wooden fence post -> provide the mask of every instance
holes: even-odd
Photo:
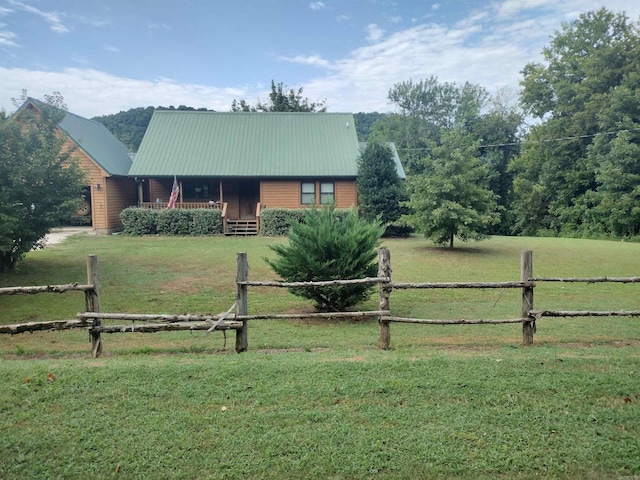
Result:
[[[248,270],[249,270],[246,253],[237,253],[237,260],[236,281],[237,285],[236,308],[236,315],[248,315],[248,287],[245,283],[241,285],[239,282],[246,282],[248,279]],[[242,328],[236,331],[236,352],[238,353],[245,352],[248,347],[248,320],[242,320]]]
[[[390,254],[389,250],[383,248],[378,250],[378,277],[387,277],[391,280]],[[390,322],[382,320],[382,318],[379,318],[379,348],[387,351],[390,347]],[[390,298],[390,290],[387,284],[383,283],[378,283],[379,293],[379,306],[380,310],[389,310]]]
[[[87,256],[87,284],[93,285],[93,289],[85,291],[85,312],[100,312],[100,302],[99,295],[100,287],[98,277],[98,258],[96,254],[92,254]],[[93,320],[92,329],[90,329],[90,337],[92,348],[92,354],[95,359],[102,353],[102,347],[101,332],[93,329],[101,326],[101,318],[94,318]]]
[[[534,302],[534,287],[522,287],[522,317],[523,321],[522,325],[523,331],[523,345],[529,345],[533,344],[534,334],[536,330],[535,319],[531,317],[530,312],[533,308]],[[523,251],[521,254],[521,281],[529,281],[533,276],[532,251]]]

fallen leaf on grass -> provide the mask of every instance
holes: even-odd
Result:
[[[52,382],[56,380],[56,378],[54,374],[50,373],[48,373],[47,376],[47,380]]]
[[[226,412],[227,411],[227,407],[226,406],[222,406],[221,409],[222,412]]]

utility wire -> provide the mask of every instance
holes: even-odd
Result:
[[[579,139],[590,138],[600,135],[616,135],[620,133],[628,133],[640,131],[639,127],[634,129],[627,129],[615,131],[601,132],[594,134],[588,134],[547,139],[535,140],[523,140],[516,142],[511,142],[483,145],[481,145],[477,148],[490,148],[497,147],[518,146],[524,143],[546,143],[564,141]],[[431,150],[430,148],[400,148],[399,151],[426,151]]]

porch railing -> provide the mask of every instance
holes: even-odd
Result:
[[[223,209],[223,205],[219,202],[176,202],[176,208],[185,209],[213,208],[221,210]],[[143,208],[161,210],[166,209],[168,204],[167,202],[140,202],[139,208]]]

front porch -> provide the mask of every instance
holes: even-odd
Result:
[[[246,218],[229,218],[229,206],[228,202],[223,203],[219,202],[210,201],[208,202],[176,202],[175,208],[180,209],[189,209],[212,208],[221,210],[224,236],[243,236],[258,235],[260,227],[259,223],[261,206],[259,201],[252,210],[256,213]],[[154,202],[140,202],[139,207],[144,208],[158,210],[163,210],[168,208],[168,202],[158,201]]]

